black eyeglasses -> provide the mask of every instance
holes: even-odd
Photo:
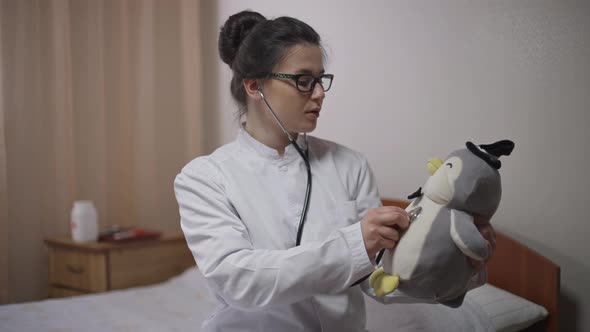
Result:
[[[296,74],[274,73],[267,73],[263,76],[279,79],[284,79],[293,80],[296,84],[296,88],[301,92],[310,92],[314,90],[316,83],[320,83],[322,87],[324,92],[328,91],[331,87],[334,76],[333,74],[324,74],[318,77],[313,76],[308,74]]]

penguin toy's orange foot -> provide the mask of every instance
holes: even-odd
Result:
[[[394,291],[398,287],[399,283],[399,275],[391,275],[384,272],[383,268],[379,268],[379,269],[373,272],[369,278],[369,283],[372,288],[377,296],[381,297]]]

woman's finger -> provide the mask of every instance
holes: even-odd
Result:
[[[496,249],[496,235],[495,231],[490,222],[489,218],[477,215],[474,218],[474,223],[480,233],[484,239],[488,241],[490,248],[492,252]]]
[[[374,209],[378,214],[385,213],[395,212],[404,213],[405,211],[405,210],[399,207],[395,206],[384,206]]]
[[[401,229],[407,229],[409,225],[409,218],[408,213],[402,210],[404,212],[389,212],[378,214],[375,221],[382,225],[392,227],[396,225]]]
[[[475,272],[478,273],[480,272],[485,265],[486,264],[482,261],[481,261],[474,259],[468,257],[468,260],[474,269]]]
[[[478,229],[482,235],[488,242],[491,250],[494,251],[496,247],[496,236],[495,231],[491,225],[492,224],[486,224],[479,226]]]
[[[382,238],[395,241],[399,241],[400,237],[399,232],[398,232],[394,229],[390,227],[384,226],[380,226],[377,231]]]

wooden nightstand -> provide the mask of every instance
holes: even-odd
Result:
[[[107,291],[151,284],[161,282],[180,273],[189,267],[195,265],[193,258],[181,233],[169,233],[155,239],[123,243],[96,242],[86,243],[73,242],[69,236],[46,238],[45,242],[49,248],[49,297],[60,297]]]

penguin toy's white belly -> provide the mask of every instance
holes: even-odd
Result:
[[[467,284],[473,273],[473,268],[469,264],[465,256],[454,243],[450,233],[450,225],[451,209],[434,202],[423,195],[421,198],[413,202],[406,210],[410,211],[418,207],[422,208],[419,216],[415,219],[402,237],[393,251],[387,249],[383,257],[383,269],[386,274],[399,276],[399,290],[410,296],[417,298],[436,301],[444,304],[454,302],[453,306],[462,302],[462,298],[467,290]]]
[[[415,201],[406,208],[407,212],[419,207],[423,208],[420,215],[416,218],[397,244],[394,255],[392,257],[392,251],[387,250],[383,257],[383,266],[385,273],[399,275],[402,280],[406,280],[410,278],[415,269],[420,258],[420,254],[425,243],[426,237],[430,230],[435,219],[442,207],[442,206],[426,198],[423,197]]]

